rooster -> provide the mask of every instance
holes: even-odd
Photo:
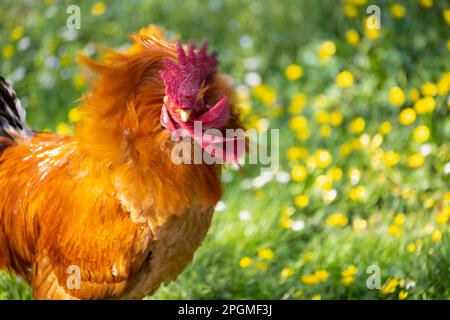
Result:
[[[220,181],[222,163],[174,163],[172,151],[180,141],[173,138],[173,133],[182,128],[182,137],[192,137],[192,144],[219,160],[230,159],[235,160],[240,156],[237,151],[224,148],[223,153],[215,153],[214,145],[224,145],[226,140],[217,135],[202,141],[193,129],[194,123],[201,123],[204,129],[217,129],[221,132],[241,128],[232,87],[224,76],[217,72],[217,55],[208,53],[206,42],[197,50],[194,41],[185,46],[166,39],[154,26],[132,36],[133,45],[126,53],[106,49],[105,61],[98,61],[81,54],[78,59],[90,72],[93,81],[92,90],[83,97],[82,120],[71,137],[30,130],[25,123],[25,113],[15,93],[4,79],[0,80],[0,267],[23,278],[32,287],[34,299],[138,299],[154,293],[160,285],[174,280],[190,262],[209,229],[214,208],[222,193]]]

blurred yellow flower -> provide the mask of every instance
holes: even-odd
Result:
[[[69,125],[63,122],[59,122],[61,123],[58,123],[56,129],[56,133],[63,135],[67,135],[71,133],[71,128],[68,126]]]
[[[320,269],[315,272],[315,274],[320,282],[323,282],[327,280],[329,276],[329,272],[324,269]]]
[[[408,294],[408,292],[403,290],[401,290],[398,295],[398,299],[401,300],[403,300],[407,298]]]
[[[281,277],[284,279],[288,278],[294,275],[295,273],[294,269],[287,267],[286,267],[282,269],[281,273]]]
[[[355,265],[351,265],[345,269],[341,272],[342,277],[346,277],[355,276],[357,274],[358,270],[358,269]]]
[[[333,127],[337,127],[341,125],[343,121],[343,116],[341,112],[337,111],[332,111],[329,115],[329,122]]]
[[[318,175],[315,181],[315,186],[323,190],[327,191],[332,189],[333,184],[332,178],[328,175]],[[327,196],[326,198],[328,198]]]
[[[309,197],[307,195],[301,194],[299,195],[297,195],[294,200],[296,206],[302,208],[308,206],[309,202]]]
[[[387,283],[381,290],[382,293],[386,295],[393,293],[396,289],[399,284],[399,281],[395,278],[391,278]]]
[[[15,41],[19,39],[23,36],[24,32],[24,27],[22,26],[18,26],[14,28],[11,33],[10,36],[11,41]]]
[[[450,87],[450,78],[449,80],[445,74],[444,74],[438,82],[437,85],[437,93],[441,96],[445,96],[449,93]],[[449,71],[449,75],[450,77],[450,73]]]
[[[315,156],[317,166],[321,168],[325,168],[329,166],[331,163],[333,158],[329,151],[324,149],[317,149],[319,150],[316,150],[314,157]]]
[[[327,224],[334,227],[342,227],[347,225],[348,223],[348,217],[345,215],[341,213],[334,213],[330,215],[329,215],[326,220],[326,224]]]
[[[293,294],[293,296],[297,298],[301,296],[303,293],[303,291],[301,290],[296,290]]]
[[[289,113],[294,114],[296,114],[302,111],[308,100],[306,95],[302,93],[297,93],[293,95],[292,100],[290,104],[288,109]]]
[[[343,174],[343,170],[341,168],[337,167],[333,167],[328,170],[329,174],[334,181],[338,181],[342,178]]]
[[[73,77],[72,82],[76,89],[81,89],[86,86],[86,79],[80,74],[78,74]]]
[[[400,226],[403,225],[403,224],[405,220],[405,215],[402,213],[398,213],[400,214],[395,215],[393,219],[393,223],[396,225]]]
[[[431,237],[432,241],[438,242],[441,241],[442,237],[442,232],[438,229],[437,229],[432,232]]]
[[[354,283],[355,279],[353,276],[347,276],[342,278],[342,282],[344,285],[345,286],[349,286]]]
[[[390,225],[388,228],[388,233],[393,236],[398,237],[403,233],[403,229],[400,227],[396,225]]]
[[[103,2],[98,2],[94,4],[91,9],[91,15],[95,16],[99,16],[103,15],[106,10],[106,4]]]
[[[330,137],[331,135],[331,127],[327,125],[322,125],[320,128],[319,132],[320,136],[325,137]]]
[[[398,107],[402,106],[405,100],[405,96],[403,90],[399,87],[396,86],[396,87],[391,88],[389,92],[389,102],[393,105],[397,107]]]
[[[368,19],[366,18],[363,23],[364,31],[367,38],[374,40],[380,37],[380,29],[377,28],[369,23]],[[375,17],[371,17],[371,19],[374,25],[380,25],[381,27],[381,24]]]
[[[435,109],[436,103],[434,98],[430,96],[428,96],[417,100],[414,105],[414,107],[415,111],[419,114],[423,114],[430,113]]]
[[[337,77],[336,80],[337,83],[340,87],[345,88],[351,87],[353,84],[353,77],[352,73],[346,70],[340,72]]]
[[[433,5],[433,0],[419,0],[420,3],[423,7],[428,8],[432,7]]]
[[[429,139],[430,135],[430,131],[428,127],[425,125],[421,125],[417,127],[416,127],[413,132],[413,136],[414,140],[420,143],[424,143],[425,142]]]
[[[382,135],[386,135],[390,133],[392,129],[392,126],[390,122],[389,121],[385,121],[380,125],[379,130],[379,131]]]
[[[255,264],[255,267],[259,270],[264,271],[268,269],[268,267],[267,263],[261,261],[257,261]]]
[[[389,152],[385,152],[382,157],[383,162],[389,167],[392,167],[396,165],[400,160],[400,155],[393,151],[387,151]]]
[[[289,120],[289,124],[292,129],[297,131],[300,130],[301,130],[308,126],[308,124],[307,119],[303,116],[298,115],[293,117]]]
[[[425,96],[435,96],[437,93],[437,88],[435,84],[430,82],[427,82],[423,84],[421,88],[422,94]]]
[[[348,17],[353,18],[357,16],[357,9],[352,5],[345,5],[344,8],[344,14]]]
[[[273,251],[269,248],[262,248],[258,250],[258,254],[259,258],[260,258],[264,260],[271,260],[273,257],[274,256]]]
[[[350,127],[351,131],[354,133],[359,133],[363,132],[363,131],[365,127],[365,121],[362,117],[358,117],[351,122]]]
[[[398,19],[402,18],[405,14],[405,7],[397,3],[395,3],[390,6],[390,10],[391,14],[394,18]]]
[[[408,252],[413,253],[415,252],[416,248],[416,247],[415,243],[410,243],[407,247]]]
[[[450,25],[450,9],[445,9],[443,12],[443,16],[447,24]]]
[[[277,95],[275,90],[271,87],[267,85],[263,84],[260,84],[252,88],[252,92],[253,96],[265,104],[270,105],[274,104],[276,100]]]
[[[316,122],[319,124],[327,124],[329,121],[330,116],[327,112],[323,111],[318,111],[315,117]]]
[[[312,252],[307,252],[302,255],[302,260],[306,263],[308,263],[312,261],[314,257],[314,253]]]
[[[305,159],[308,155],[308,151],[306,148],[300,147],[291,147],[287,150],[286,154],[286,158],[289,160],[296,160]]]
[[[293,181],[300,182],[304,181],[305,180],[307,176],[307,172],[306,168],[302,165],[297,165],[293,167],[291,171],[291,174]]]
[[[399,117],[399,122],[403,125],[410,125],[415,122],[416,118],[416,112],[411,108],[406,108],[400,112]]]
[[[293,222],[293,220],[288,217],[282,217],[282,219],[280,221],[280,226],[285,229],[291,229]]]
[[[350,29],[346,31],[345,36],[347,43],[348,43],[353,46],[354,46],[358,45],[360,41],[360,37],[358,32],[357,31],[353,29]]]
[[[420,97],[420,91],[418,89],[414,88],[410,89],[408,93],[409,99],[413,102],[417,101]]]
[[[78,107],[73,107],[69,112],[68,117],[70,122],[73,123],[77,123],[81,121],[82,119],[82,113]]]
[[[15,51],[15,49],[13,45],[12,44],[8,44],[3,47],[2,54],[5,59],[9,59],[14,55]]]
[[[318,56],[321,61],[324,62],[328,61],[335,53],[336,51],[336,47],[333,41],[325,41],[320,44],[318,52]]]
[[[321,295],[315,295],[311,297],[311,300],[321,300]]]
[[[287,66],[284,72],[287,79],[293,81],[299,79],[303,76],[303,69],[300,65],[294,64],[290,64],[292,65]]]
[[[249,257],[244,257],[242,258],[241,258],[239,262],[239,266],[242,268],[246,268],[250,266],[254,260]]]
[[[444,207],[443,207],[441,211],[436,215],[435,220],[438,224],[446,224],[450,217],[450,207],[446,206]]]
[[[350,189],[349,194],[349,198],[353,201],[359,201],[363,200],[366,196],[367,194],[366,189],[364,186],[360,185]]]
[[[425,162],[425,159],[423,155],[419,153],[415,153],[408,157],[408,166],[411,168],[419,168],[423,166]]]
[[[352,225],[353,229],[357,234],[365,229],[366,229],[367,225],[367,220],[358,218],[355,218],[353,221]]]
[[[328,279],[329,275],[329,273],[324,269],[320,269],[322,270],[318,270],[312,274],[309,274],[303,275],[300,277],[300,281],[304,283],[304,284],[311,285],[317,284],[323,282],[324,282]]]

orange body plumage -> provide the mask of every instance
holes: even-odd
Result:
[[[161,36],[153,26],[145,34],[135,35],[132,49],[126,53],[108,52],[108,63],[100,63],[83,56],[80,60],[96,74],[92,91],[85,96],[82,109],[83,119],[74,136],[60,136],[44,132],[1,139],[7,145],[0,150],[0,266],[23,277],[32,287],[36,299],[81,299],[139,298],[152,293],[162,284],[173,280],[191,260],[194,252],[204,239],[210,224],[213,209],[221,194],[219,165],[195,164],[174,164],[170,157],[174,145],[167,130],[161,126],[160,115],[164,92],[164,85],[158,72],[163,68],[162,58],[176,59],[176,47]],[[220,75],[216,76],[204,94],[204,100],[213,99],[218,91],[226,94],[230,101],[231,116],[224,128],[235,128],[239,126],[233,103],[233,91]]]

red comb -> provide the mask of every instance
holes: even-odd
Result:
[[[198,93],[202,85],[206,85],[211,82],[216,72],[217,66],[216,52],[208,55],[207,51],[208,47],[206,40],[197,52],[195,50],[195,41],[190,40],[187,53],[179,42],[177,45],[178,64],[167,58],[164,59],[165,70],[161,70],[160,74],[164,82],[166,94],[170,99],[178,105],[182,105],[186,107],[190,107],[194,105]]]

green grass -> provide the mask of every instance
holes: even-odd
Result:
[[[242,107],[251,108],[244,118],[248,126],[258,127],[262,119],[269,120],[271,128],[281,128],[280,147],[281,170],[290,173],[294,166],[305,166],[307,179],[282,184],[274,180],[259,188],[242,188],[260,174],[260,167],[246,165],[242,174],[227,168],[226,176],[232,180],[224,183],[226,209],[215,214],[212,226],[204,243],[197,252],[193,262],[171,285],[162,287],[151,299],[309,299],[318,295],[323,299],[398,299],[400,293],[408,299],[446,299],[450,297],[450,256],[449,223],[438,219],[449,207],[450,176],[444,169],[450,162],[448,88],[433,96],[436,106],[432,112],[420,114],[412,125],[402,125],[397,118],[403,109],[415,106],[408,93],[411,88],[420,89],[425,82],[443,85],[443,73],[448,71],[448,27],[442,12],[449,9],[445,1],[434,1],[433,7],[425,9],[416,1],[396,1],[405,7],[406,15],[395,20],[388,9],[394,1],[371,1],[381,6],[382,28],[380,38],[371,39],[364,35],[363,22],[366,6],[357,6],[357,16],[351,19],[343,14],[344,2],[325,1],[319,6],[316,1],[195,1],[184,2],[128,1],[127,5],[105,0],[107,10],[99,17],[90,16],[92,1],[79,1],[82,12],[82,28],[76,41],[65,41],[61,35],[66,19],[65,9],[71,1],[58,1],[50,5],[6,0],[0,6],[0,55],[10,43],[16,49],[12,57],[0,56],[0,74],[13,78],[19,67],[25,67],[25,76],[14,85],[28,109],[28,121],[33,128],[55,130],[58,124],[68,122],[67,112],[79,103],[75,100],[87,89],[74,87],[74,79],[80,70],[74,60],[75,54],[92,42],[114,47],[124,47],[127,35],[150,23],[156,23],[181,36],[182,40],[207,38],[219,53],[222,70],[232,75],[241,93]],[[32,298],[29,289],[18,280],[2,274],[0,278],[0,299]],[[320,134],[324,125],[315,120],[319,111],[341,112],[344,122],[335,126],[330,124],[331,134],[328,138]],[[343,177],[330,183],[337,194],[333,202],[322,199],[330,187],[316,184],[330,174],[330,167],[342,168]],[[18,40],[10,41],[10,32],[19,25],[26,27],[23,37],[30,37],[31,47],[24,51],[18,51]],[[380,267],[381,290],[367,289],[367,268],[373,265]],[[326,63],[320,63],[317,57],[319,46],[328,39],[335,44],[336,52]],[[394,107],[388,100],[389,90],[395,86],[401,87],[406,97],[402,107]],[[293,114],[288,110],[295,94],[303,92],[309,98],[300,113]],[[304,75],[300,80],[288,81],[283,70],[292,63],[302,65]],[[430,150],[422,167],[415,169],[408,167],[408,159],[413,153],[424,152],[424,146]],[[336,77],[342,70],[350,70],[354,79],[354,85],[344,90],[336,84]],[[315,167],[317,149],[328,150],[333,160],[325,168]],[[424,143],[412,139],[413,130],[420,125],[427,125],[431,137]],[[250,71],[258,73],[267,87],[251,88],[244,80]],[[307,284],[299,278],[325,269],[328,275],[316,284]],[[352,284],[344,286],[342,272],[353,264],[357,269]],[[328,217],[337,211],[348,219],[340,227],[327,224]],[[362,40],[354,47],[346,42],[345,32],[355,28]],[[399,155],[399,163],[391,167],[386,165],[382,155],[391,150]],[[291,118],[305,116],[310,136],[302,139],[306,127],[292,125]],[[309,155],[293,158],[285,155],[293,147],[305,148]],[[350,130],[352,121],[358,117],[365,119],[365,126],[360,133]],[[352,188],[359,185],[366,189],[362,199],[351,199]],[[295,197],[300,194],[308,195],[309,205],[296,208]],[[392,132],[380,135],[380,126],[385,120],[391,122]],[[296,231],[286,225],[293,221],[304,221],[304,230]],[[46,60],[51,55],[60,63],[51,69]],[[252,217],[244,222],[238,213],[247,209]],[[352,143],[354,149],[348,154],[342,153],[342,148]],[[251,259],[249,266],[242,268],[239,262],[246,257]],[[274,257],[261,255],[260,249],[270,249]],[[285,267],[292,271],[289,277],[280,276]],[[391,292],[386,292],[386,284],[396,283]],[[361,230],[355,227],[359,222],[367,225]],[[249,67],[249,61],[258,63],[254,69]],[[354,179],[355,169],[359,170],[360,178]],[[285,212],[290,210],[293,215],[286,217]]]

